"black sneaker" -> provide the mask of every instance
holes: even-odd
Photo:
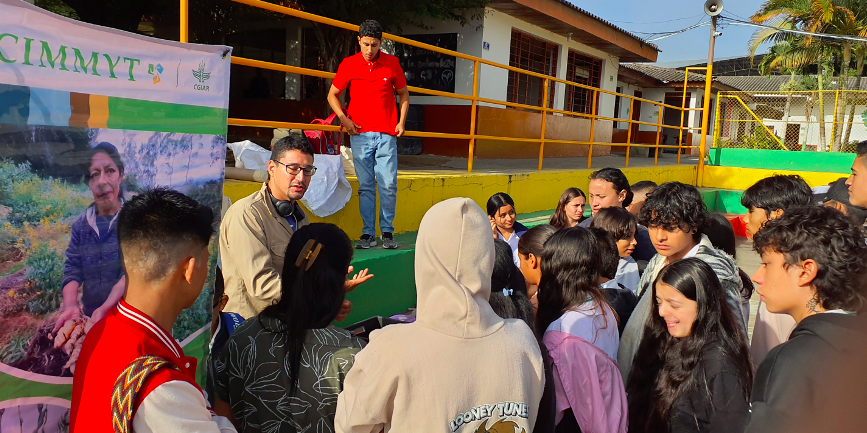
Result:
[[[394,239],[392,233],[388,232],[383,232],[381,237],[383,245],[383,248],[388,249],[397,249],[398,245]]]
[[[357,249],[368,249],[372,247],[376,246],[376,241],[374,237],[366,234],[363,234],[358,242],[355,247]]]

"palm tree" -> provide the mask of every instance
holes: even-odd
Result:
[[[840,0],[767,0],[751,18],[752,22],[786,29],[798,29],[813,33],[833,33],[835,23],[846,22],[852,12],[845,7],[836,5]],[[811,35],[804,35],[802,39],[801,50],[792,50],[783,62],[790,67],[803,67],[810,63],[816,63],[818,67],[819,107],[821,121],[819,123],[819,144],[816,150],[827,150],[827,143],[825,129],[825,105],[822,96],[826,63],[831,59],[839,48],[836,44],[820,41],[818,37]],[[759,45],[765,42],[781,43],[791,39],[790,33],[774,29],[762,29],[755,32],[749,43],[751,53],[755,53]]]

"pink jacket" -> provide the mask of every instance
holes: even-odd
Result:
[[[549,351],[554,364],[554,375],[557,413],[555,422],[559,423],[567,409],[571,408],[578,424],[584,433],[625,433],[628,427],[627,404],[627,397],[617,363],[600,349],[583,339],[564,332],[556,331],[549,331],[544,334],[543,341]]]

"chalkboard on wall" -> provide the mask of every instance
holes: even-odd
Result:
[[[455,92],[455,73],[456,57],[399,43],[394,43],[394,50],[404,71],[408,85],[434,90],[449,92]],[[443,34],[404,35],[404,37],[423,43],[451,50],[457,51],[457,33],[445,33]]]

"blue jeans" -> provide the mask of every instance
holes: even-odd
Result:
[[[356,175],[359,183],[358,193],[360,211],[363,223],[363,233],[375,237],[376,199],[376,186],[378,186],[380,205],[380,216],[379,223],[381,232],[394,232],[393,222],[396,208],[397,180],[397,138],[392,135],[374,132],[365,132],[350,137],[351,146]]]

